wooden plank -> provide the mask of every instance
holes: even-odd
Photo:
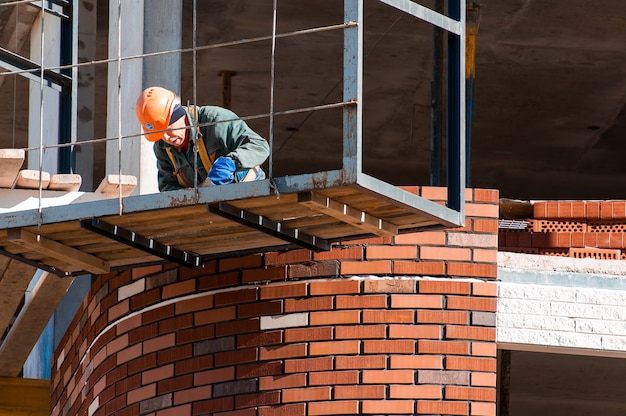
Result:
[[[371,233],[380,236],[392,236],[398,234],[398,230],[396,226],[380,218],[373,217],[365,212],[356,209],[346,204],[341,203],[327,197],[325,197],[315,192],[305,192],[298,195],[298,202],[317,211],[334,218],[357,227],[365,233]]]
[[[26,170],[21,170],[18,174],[15,186],[16,188],[33,189],[47,189],[50,181],[50,174],[47,172],[41,172],[36,170],[24,169]]]
[[[28,379],[20,377],[0,377],[0,414],[14,416],[50,416],[50,380]]]
[[[13,319],[18,307],[24,299],[25,294],[29,284],[37,269],[34,267],[7,257],[2,257],[9,261],[3,261],[4,267],[0,272],[0,294],[2,294],[2,307],[0,307],[0,332],[4,332]]]
[[[118,175],[110,174],[105,176],[95,192],[103,193],[108,198],[115,198],[120,196],[120,186],[121,188],[121,196],[124,197],[129,196],[135,188],[137,184],[137,177],[130,175]]]
[[[77,174],[55,174],[50,177],[50,181],[48,187],[49,190],[53,190],[70,192],[79,190],[82,182],[82,177]]]
[[[25,157],[25,151],[22,149],[0,149],[0,163],[3,167],[0,171],[0,188],[12,188],[17,180],[17,177],[23,164]]]
[[[76,265],[92,273],[99,274],[108,273],[110,269],[109,265],[104,261],[97,257],[85,253],[42,236],[31,233],[22,229],[10,229],[8,232],[8,241],[21,246],[51,257],[59,259],[68,263]]]
[[[7,335],[0,349],[0,376],[15,377],[19,375],[26,360],[52,315],[74,279],[67,277],[59,277],[44,271],[32,292],[30,297],[24,305],[11,329]]]

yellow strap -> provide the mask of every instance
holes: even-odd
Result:
[[[197,110],[196,106],[191,105],[188,109],[190,113],[194,120],[194,124],[197,130],[197,136],[196,141],[200,158],[204,166],[206,171],[209,172],[212,166],[211,160],[206,149],[202,134],[198,125],[197,114]]]
[[[186,187],[186,185],[180,177],[178,173],[177,174],[178,170],[173,156],[170,147],[166,147],[165,149],[171,161],[173,168],[173,173],[179,183],[182,187]]]

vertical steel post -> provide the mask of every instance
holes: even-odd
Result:
[[[346,181],[355,182],[357,177],[362,171],[362,95],[363,53],[363,0],[344,0],[344,23],[357,22],[356,26],[344,28],[344,74],[343,78],[344,92],[344,101],[354,103],[344,107],[343,114],[343,169]]]
[[[449,17],[460,22],[460,35],[448,32],[448,128],[447,132],[448,156],[447,168],[448,172],[448,207],[464,213],[465,173],[465,77],[465,53],[465,0],[450,0],[448,5]]]
[[[442,121],[443,107],[443,84],[444,40],[444,30],[437,26],[433,26],[433,62],[431,86],[431,134],[430,157],[430,186],[440,186],[442,181],[441,176],[442,166],[442,143],[443,125]],[[444,0],[435,0],[435,11],[442,14],[444,13]]]

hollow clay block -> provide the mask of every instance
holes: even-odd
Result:
[[[0,149],[0,165],[3,169],[0,169],[0,188],[12,188],[16,180],[25,159],[25,152],[21,149]]]
[[[55,174],[51,176],[50,181],[48,188],[50,190],[65,191],[67,192],[78,191],[81,185],[82,181],[82,177],[78,174]]]
[[[122,197],[129,196],[137,185],[137,180],[135,176],[129,175],[119,175],[109,174],[111,175],[106,175],[96,190],[96,191],[104,194],[108,198],[112,198],[119,197],[120,191],[120,185],[122,188]]]
[[[40,171],[36,170],[21,170],[18,174],[16,185],[17,188],[36,189],[40,189]],[[47,189],[50,181],[50,174],[47,172],[41,172],[41,189]]]

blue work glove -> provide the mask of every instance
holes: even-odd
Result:
[[[213,185],[218,185],[229,184],[234,181],[234,173],[236,169],[235,163],[231,158],[222,156],[217,159],[213,164],[211,168],[208,176]]]

